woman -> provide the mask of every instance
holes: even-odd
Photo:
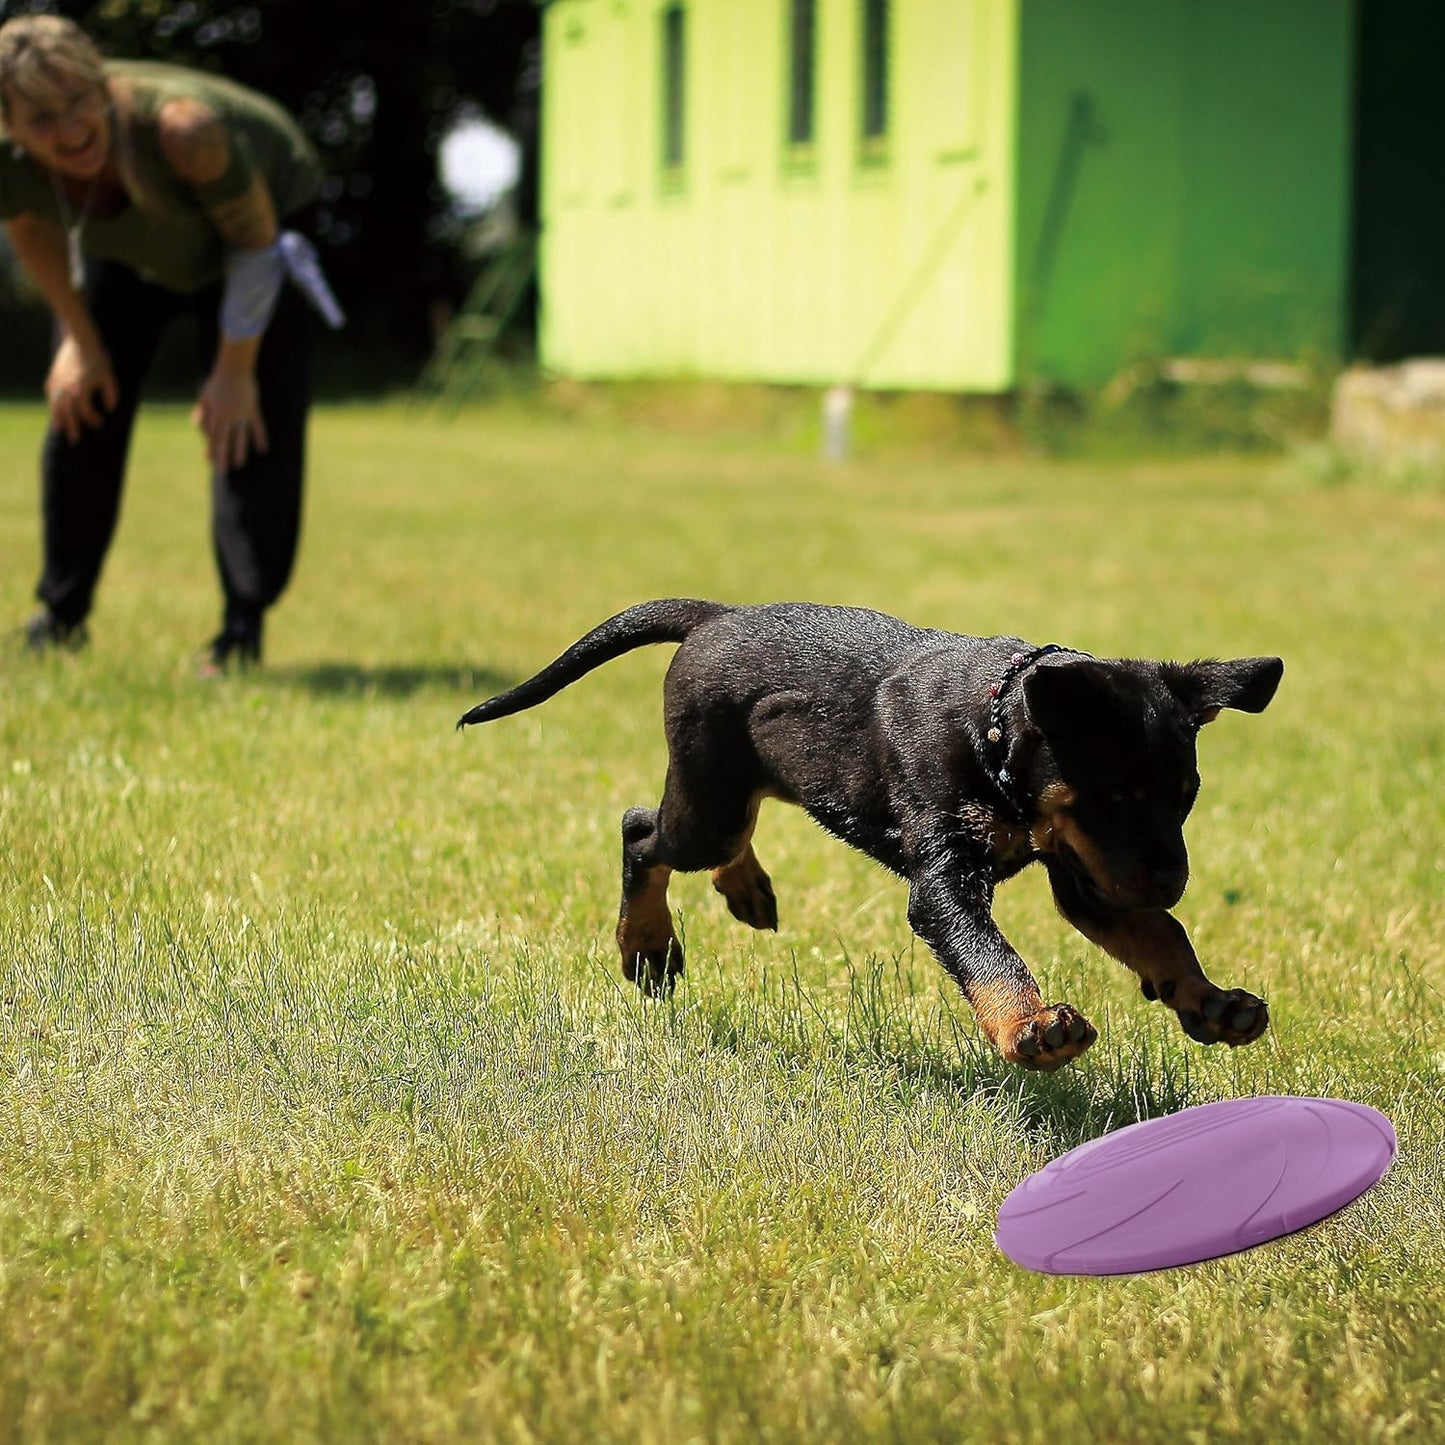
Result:
[[[282,229],[313,202],[321,182],[318,158],[293,118],[268,98],[217,77],[167,65],[105,61],[85,32],[63,18],[38,14],[0,24],[0,209],[12,246],[56,316],[58,343],[45,388],[51,420],[43,451],[44,569],[36,592],[44,607],[25,630],[36,650],[83,646],[95,588],[117,519],[128,446],[142,381],[166,327],[184,314],[198,316],[210,365],[191,418],[203,433],[213,476],[213,538],[224,597],[222,628],[210,645],[207,671],[260,660],[263,617],[288,582],[299,534],[306,417],[310,398],[311,314],[286,277],[298,280],[335,326],[341,318],[302,236]]]

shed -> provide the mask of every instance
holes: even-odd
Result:
[[[588,378],[696,376],[792,383],[999,393],[1031,380],[1096,385],[1133,363],[1177,357],[1338,359],[1347,321],[1352,0],[552,0],[545,13],[540,268],[542,362],[559,373]]]

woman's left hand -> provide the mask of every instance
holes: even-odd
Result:
[[[213,470],[224,471],[242,467],[252,452],[263,454],[267,451],[267,436],[260,408],[259,393],[253,369],[229,366],[221,359],[202,386],[191,420],[205,435],[208,454]]]

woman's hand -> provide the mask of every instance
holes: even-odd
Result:
[[[217,472],[242,467],[252,451],[264,454],[268,445],[253,366],[235,364],[222,355],[202,387],[191,420],[204,433],[210,464]]]
[[[118,388],[109,357],[102,347],[84,348],[72,336],[66,335],[58,348],[45,383],[45,393],[53,425],[62,432],[71,446],[78,442],[82,427],[98,427],[104,418],[96,404],[97,396],[105,411],[113,410],[118,400]]]

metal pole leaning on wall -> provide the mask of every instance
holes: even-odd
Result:
[[[867,375],[927,290],[973,205],[988,190],[987,178],[980,176],[963,193],[945,218],[901,287],[893,304],[848,373],[848,380],[827,389],[823,399],[823,455],[830,463],[846,459],[851,449],[851,422],[855,392],[864,385]]]

